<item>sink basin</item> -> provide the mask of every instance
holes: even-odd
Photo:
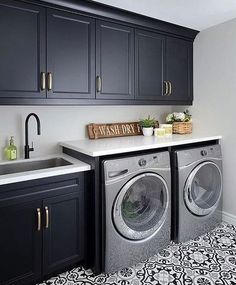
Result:
[[[59,157],[55,157],[57,158],[52,158],[45,160],[29,161],[27,160],[23,162],[14,162],[7,164],[0,165],[0,175],[4,175],[30,171],[57,167],[71,165],[73,164],[64,159]]]

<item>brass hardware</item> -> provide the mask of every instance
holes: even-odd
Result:
[[[40,231],[41,229],[41,212],[40,208],[37,208],[37,219],[38,223],[37,227],[37,231]]]
[[[165,87],[165,91],[163,95],[165,96],[168,95],[169,86],[167,81],[164,81]]]
[[[45,72],[41,72],[41,90],[45,90],[46,86],[46,73]]]
[[[48,72],[47,77],[47,85],[48,91],[52,90],[52,73],[50,72]]]
[[[47,206],[45,207],[46,219],[45,228],[47,229],[49,226],[49,211]]]
[[[169,95],[168,93],[169,97],[172,93],[172,84],[169,80],[168,82],[169,86]]]
[[[101,92],[102,86],[102,81],[100,76],[97,76],[96,79],[97,80],[96,84],[97,88],[97,92]]]

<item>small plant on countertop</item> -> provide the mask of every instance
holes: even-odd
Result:
[[[171,124],[175,122],[191,122],[192,120],[192,116],[189,112],[189,110],[187,110],[183,112],[176,112],[168,114],[166,118],[166,122]]]
[[[158,121],[157,121],[153,118],[149,117],[151,116],[149,114],[148,117],[139,121],[139,125],[142,127],[143,135],[146,136],[152,136],[153,132],[153,128],[157,126],[158,126]]]
[[[141,119],[139,122],[140,126],[143,128],[152,128],[156,126],[157,122],[155,119],[150,117],[150,115],[148,115],[148,117],[144,119]]]

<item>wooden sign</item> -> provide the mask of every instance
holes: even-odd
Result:
[[[138,122],[125,122],[123,123],[100,124],[91,124],[87,125],[88,133],[90,139],[108,138],[125,136],[129,136],[142,135],[142,131],[140,126]]]

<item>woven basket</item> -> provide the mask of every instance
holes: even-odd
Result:
[[[192,133],[192,122],[174,122],[172,126],[173,130],[173,134],[188,134]]]

